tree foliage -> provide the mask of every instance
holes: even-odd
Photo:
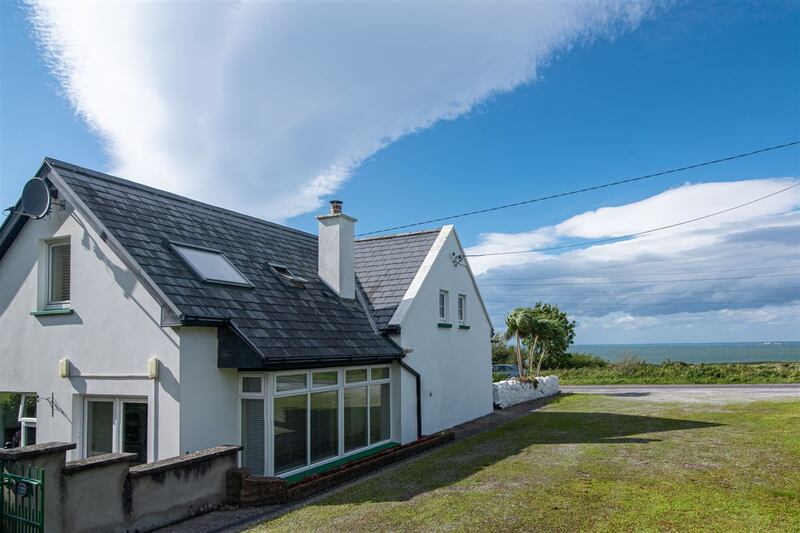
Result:
[[[535,376],[538,377],[542,364],[547,356],[562,356],[575,338],[575,322],[569,320],[568,316],[556,306],[540,302],[533,307],[520,307],[511,312],[506,318],[506,330],[504,338],[508,341],[514,339],[514,350],[520,370],[520,376],[527,374],[534,377],[534,363],[538,355],[538,361],[536,365]],[[523,354],[523,346],[527,353],[525,358]],[[525,369],[525,359],[527,359],[527,373]]]

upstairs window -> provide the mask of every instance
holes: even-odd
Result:
[[[440,290],[439,294],[438,307],[438,317],[440,322],[446,322],[448,319],[449,293],[445,290]]]
[[[70,301],[70,287],[71,283],[70,266],[70,242],[57,242],[48,245],[48,277],[47,306],[52,307],[67,306]]]
[[[199,277],[204,281],[232,285],[251,287],[252,285],[220,251],[181,243],[170,243],[172,247],[187,266]]]
[[[458,296],[458,318],[459,324],[465,324],[466,320],[466,295],[460,294]]]

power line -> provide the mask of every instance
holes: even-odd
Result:
[[[562,306],[570,305],[581,306],[605,306],[616,307],[623,306],[627,307],[636,306],[662,306],[685,305],[724,305],[766,303],[790,303],[796,301],[797,298],[788,300],[784,299],[758,300],[751,300],[720,302],[685,302],[681,301],[673,302],[646,302],[616,303],[594,302],[556,302]],[[491,303],[510,303],[506,301],[485,300]]]
[[[708,273],[731,272],[746,272],[753,271],[776,270],[797,269],[800,265],[787,265],[785,266],[759,267],[728,269],[703,270],[685,271],[662,271],[652,274],[644,274],[647,275],[678,275],[687,274],[687,275],[700,273],[704,274]],[[524,281],[534,279],[538,280],[547,279],[558,279],[564,277],[562,274],[557,276],[547,277],[540,276],[521,278],[491,278],[491,281]],[[620,277],[628,278],[630,276],[595,276],[604,279],[614,279]],[[478,279],[479,284],[482,281]],[[800,270],[796,273],[800,274]]]
[[[480,254],[467,254],[467,257],[481,257],[519,254],[546,251],[550,251],[598,244],[615,242],[626,239],[665,230],[703,220],[742,208],[764,200],[800,186],[800,182],[796,184],[744,203],[726,209],[683,221],[621,236],[564,245],[549,247],[524,250],[499,252],[492,252]]]
[[[440,217],[418,222],[400,225],[358,234],[357,236],[363,236],[409,228],[444,221],[530,204],[592,191],[653,178],[739,159],[789,147],[800,144],[799,140],[785,143],[721,158],[649,174],[632,178],[624,179],[588,187],[512,203]]]
[[[712,290],[704,291],[673,291],[651,292],[626,292],[623,294],[611,294],[605,293],[596,295],[596,297],[607,297],[612,296],[623,297],[646,295],[650,296],[673,295],[685,295],[689,292],[693,295],[712,294],[746,293],[760,291],[781,291],[800,290],[800,286],[783,286],[779,287],[762,287],[746,289]],[[516,291],[508,297],[512,299],[518,296],[541,298],[557,298],[582,296],[585,293],[557,294],[537,292],[536,294],[528,293],[521,293]]]
[[[699,278],[682,279],[650,280],[635,280],[619,281],[597,282],[580,282],[558,283],[481,283],[482,286],[506,286],[511,287],[534,286],[560,286],[583,285],[598,285],[621,284],[636,284],[659,283],[677,283],[686,282],[709,281],[737,280],[799,276],[797,274],[774,274],[770,275],[731,277]]]

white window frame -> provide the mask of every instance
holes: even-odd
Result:
[[[449,291],[440,288],[439,292],[439,296],[437,302],[437,306],[438,318],[439,322],[446,323],[448,322],[449,314]]]
[[[22,394],[20,400],[20,406],[18,412],[18,421],[21,425],[20,432],[20,446],[28,446],[27,439],[26,428],[32,428],[36,429],[38,416],[38,396],[35,394]],[[34,397],[37,413],[37,417],[24,417],[25,402],[27,397]]]
[[[392,442],[392,431],[387,439],[376,442],[370,442],[371,434],[369,385],[386,383],[390,385],[389,403],[390,429],[393,421],[392,368],[390,364],[379,365],[317,368],[305,370],[293,370],[273,372],[270,381],[272,389],[267,399],[270,425],[267,434],[268,441],[265,450],[267,457],[265,475],[274,475],[278,477],[288,477],[336,461],[341,460],[362,452]],[[306,407],[308,415],[306,417],[306,465],[276,474],[274,464],[274,399],[287,396],[302,395],[306,395]],[[311,436],[310,395],[315,393],[338,390],[337,419],[338,447],[336,455],[311,463]],[[344,389],[364,386],[367,390],[367,445],[345,452],[344,447]],[[277,377],[283,375],[301,374],[307,373],[306,387],[277,392]],[[313,386],[313,373],[336,371],[338,375],[337,385]],[[366,380],[352,383],[345,383],[345,374],[347,370],[366,370]],[[371,368],[389,368],[388,377],[381,379],[371,379]]]
[[[89,458],[89,437],[88,433],[89,425],[89,402],[113,402],[112,415],[112,449],[111,453],[118,453],[122,450],[124,439],[122,423],[123,408],[123,404],[128,403],[135,403],[146,404],[148,408],[148,420],[146,429],[147,433],[147,455],[146,460],[150,460],[151,450],[150,406],[147,397],[91,396],[83,396],[83,422],[82,433],[83,443],[81,451],[82,458]]]
[[[72,294],[72,264],[71,241],[68,239],[60,239],[47,242],[46,262],[47,266],[46,270],[45,291],[45,296],[44,300],[46,309],[56,309],[69,308]],[[65,246],[70,247],[70,299],[64,300],[52,300],[52,278],[53,262],[52,258],[54,249]]]
[[[466,295],[462,294],[458,294],[457,312],[457,316],[459,325],[465,325],[467,320],[467,299]]]

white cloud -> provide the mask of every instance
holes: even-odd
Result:
[[[439,121],[457,117],[491,95],[531,81],[553,54],[574,44],[611,36],[636,25],[647,12],[647,3],[618,0],[589,0],[581,2],[388,3],[196,2],[32,2],[32,17],[43,45],[73,107],[104,140],[119,175],[255,214],[280,219],[318,207],[319,197],[334,192],[360,162],[390,142]]]
[[[713,218],[636,238],[567,251],[470,258],[472,269],[480,274],[479,283],[496,325],[501,326],[503,315],[515,307],[542,300],[557,304],[579,319],[579,342],[640,342],[644,340],[668,342],[671,335],[683,330],[685,339],[767,338],[767,332],[783,331],[777,338],[800,338],[797,304],[800,300],[800,187]],[[684,185],[634,203],[579,214],[560,223],[515,234],[483,234],[478,245],[467,249],[467,255],[575,242],[579,240],[615,237],[700,216],[765,196],[798,182],[796,177]]]

